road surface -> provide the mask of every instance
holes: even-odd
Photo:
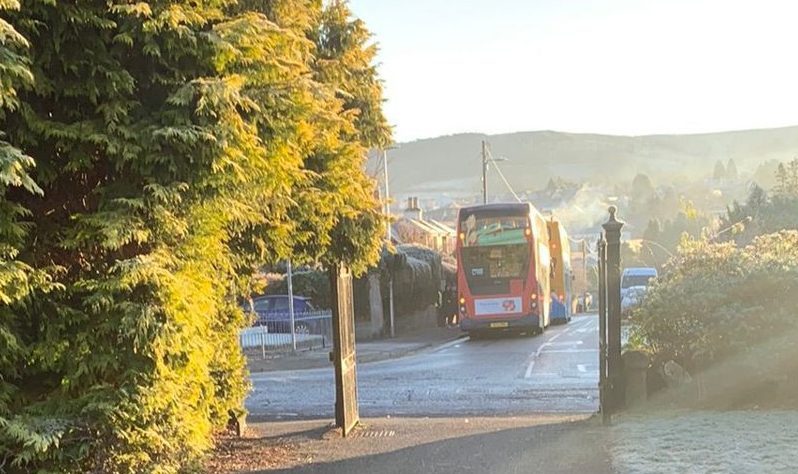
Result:
[[[544,334],[533,337],[515,336],[475,340],[464,339],[415,355],[397,359],[358,366],[358,385],[361,417],[406,416],[516,415],[546,412],[589,413],[598,410],[598,317],[594,314],[574,317],[567,325],[550,327]],[[271,372],[252,375],[253,390],[245,403],[252,417],[260,420],[334,418],[334,375],[331,367],[323,369]]]

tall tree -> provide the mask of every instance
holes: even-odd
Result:
[[[235,300],[245,293],[254,267],[298,252],[298,258],[341,260],[360,271],[378,258],[380,215],[362,165],[366,147],[388,138],[348,102],[334,82],[319,77],[316,38],[320,36],[323,12],[320,0],[241,1],[63,2],[28,0],[1,27],[7,40],[0,44],[3,145],[2,246],[0,276],[6,277],[0,317],[0,429],[0,465],[14,472],[176,472],[195,461],[211,443],[210,432],[226,420],[228,410],[240,410],[246,388],[243,360],[236,336],[245,319]],[[381,116],[380,94],[370,112],[369,117]]]
[[[659,219],[650,219],[643,234],[643,239],[659,243],[660,238],[662,233],[662,225]]]
[[[726,165],[726,172],[725,174],[727,179],[731,181],[736,181],[739,177],[738,169],[733,159],[729,159]]]
[[[716,161],[713,172],[713,179],[716,181],[722,181],[726,176],[726,169],[721,161]]]
[[[643,201],[649,198],[653,195],[655,190],[651,180],[648,175],[639,172],[634,178],[632,182],[632,195],[635,200]]]
[[[775,186],[775,176],[779,162],[771,159],[760,163],[755,171],[752,179],[757,185],[767,189],[769,189]]]

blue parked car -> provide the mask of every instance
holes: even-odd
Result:
[[[270,333],[290,333],[289,295],[267,295],[253,298],[253,308],[258,318],[255,323],[256,326],[265,325]],[[296,332],[306,334],[315,333],[316,328],[319,324],[318,320],[309,314],[318,310],[311,304],[311,298],[300,296],[293,296],[295,327]]]

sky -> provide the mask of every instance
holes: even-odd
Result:
[[[349,0],[353,12],[367,24],[380,48],[378,62],[387,101],[384,109],[398,142],[464,132],[499,133],[535,130],[550,130],[628,135],[705,132],[798,125],[798,0]]]

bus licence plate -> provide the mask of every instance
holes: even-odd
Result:
[[[490,328],[505,328],[509,326],[509,323],[507,322],[493,322],[495,323],[490,323]]]

